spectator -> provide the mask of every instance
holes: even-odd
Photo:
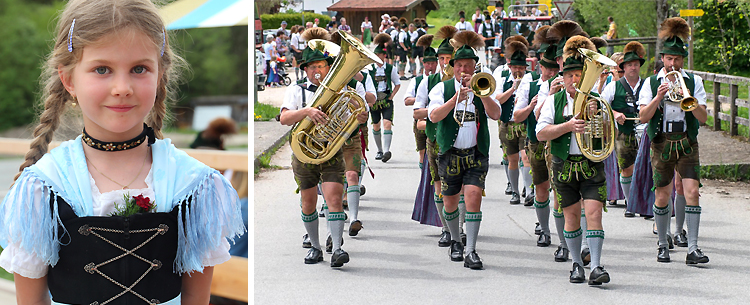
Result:
[[[313,28],[313,23],[309,21],[306,23],[305,29],[306,27],[306,29]]]
[[[361,30],[363,34],[362,39],[363,44],[368,45],[371,43],[372,39],[372,30],[373,26],[369,19],[369,17],[365,16],[364,20],[361,25]]]
[[[338,28],[339,30],[344,31],[350,34],[351,34],[351,28],[350,26],[346,24],[346,18],[344,18],[342,17],[340,21],[341,23],[339,27]]]
[[[476,10],[474,14],[472,15],[471,19],[474,24],[474,32],[478,32],[479,31],[479,27],[483,22],[482,14],[480,8],[476,8]]]
[[[202,131],[197,135],[195,140],[190,144],[190,148],[197,149],[204,149],[225,150],[224,139],[226,135],[234,134],[237,133],[237,127],[234,121],[228,118],[218,118],[211,121],[205,131]]]
[[[287,34],[285,30],[280,30],[277,32],[277,36],[275,40],[276,44],[276,49],[279,57],[287,56],[286,55],[288,50],[289,50],[287,42]]]
[[[331,19],[331,20],[328,24],[326,28],[329,32],[333,32],[333,29],[338,27],[338,24],[336,20],[336,16],[332,16]]]
[[[606,35],[606,38],[608,41],[617,38],[617,27],[612,16],[607,17],[610,24],[609,25],[609,29]],[[611,56],[614,52],[614,48],[612,44],[610,42],[607,47],[607,56]]]
[[[319,18],[315,18],[314,21],[313,27],[319,27]]]
[[[271,67],[270,62],[276,59],[272,56],[275,54],[275,50],[272,45],[274,38],[272,34],[268,34],[266,37],[266,43],[262,45],[263,50],[264,52],[266,72],[266,85],[268,86],[271,82]]]
[[[282,31],[283,30],[286,35],[289,36],[290,34],[289,30],[286,29],[287,25],[288,25],[286,21],[282,21],[280,28],[279,27],[278,31]]]
[[[290,49],[293,56],[293,65],[295,73],[296,81],[301,79],[300,73],[299,64],[302,58],[303,51],[306,46],[306,42],[300,37],[304,29],[301,25],[299,26],[292,26],[292,35],[290,43]],[[307,24],[311,27],[313,23],[309,22]]]
[[[388,29],[392,26],[391,25],[390,16],[387,14],[385,14],[381,16],[382,21],[378,32],[381,33],[389,33]]]

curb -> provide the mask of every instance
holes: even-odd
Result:
[[[260,163],[260,157],[265,155],[272,151],[277,149],[285,143],[289,136],[292,130],[292,128],[291,128],[286,132],[269,147],[264,150],[259,155],[254,158],[254,169],[259,169]]]
[[[15,287],[15,283],[12,281],[5,279],[0,279],[0,292],[4,292],[12,294],[16,295],[15,294],[16,290]]]

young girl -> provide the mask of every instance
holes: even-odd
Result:
[[[162,140],[161,128],[167,112],[165,104],[176,76],[175,68],[182,60],[172,52],[157,8],[148,0],[70,0],[59,18],[54,48],[48,59],[42,76],[44,108],[29,151],[13,186],[0,207],[0,244],[4,249],[0,258],[0,266],[14,274],[18,304],[50,304],[70,304],[208,304],[213,266],[229,260],[227,239],[244,231],[236,192],[221,174],[176,149],[167,138]],[[65,110],[80,107],[84,125],[83,134],[48,152],[48,146]],[[141,211],[129,216],[111,216],[132,214],[121,210]]]

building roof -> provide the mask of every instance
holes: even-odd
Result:
[[[419,5],[423,5],[428,10],[436,10],[440,8],[436,0],[380,0],[376,1],[370,0],[340,0],[340,1],[328,7],[328,11],[374,11],[395,10],[399,11],[404,10],[409,10]]]

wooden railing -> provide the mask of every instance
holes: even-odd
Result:
[[[750,119],[741,117],[737,114],[740,107],[750,110],[749,97],[739,98],[739,87],[746,87],[750,90],[750,78],[741,77],[707,72],[687,70],[686,71],[699,76],[705,81],[709,81],[713,83],[713,94],[707,95],[707,101],[713,101],[713,106],[707,109],[708,115],[713,116],[713,126],[714,130],[722,130],[722,121],[728,122],[729,128],[728,132],[730,136],[737,136],[739,133],[739,125],[747,126],[750,131]],[[721,95],[721,84],[727,84],[729,87],[729,96]],[[729,114],[722,113],[722,105],[729,105]],[[750,132],[747,138],[750,141]]]
[[[183,149],[187,154],[214,169],[221,170],[231,169],[238,171],[248,172],[248,152],[225,151],[213,150]],[[32,140],[28,139],[6,138],[0,138],[0,154],[23,156],[29,151],[30,144]],[[49,144],[49,149],[59,146],[61,142],[55,141]]]

